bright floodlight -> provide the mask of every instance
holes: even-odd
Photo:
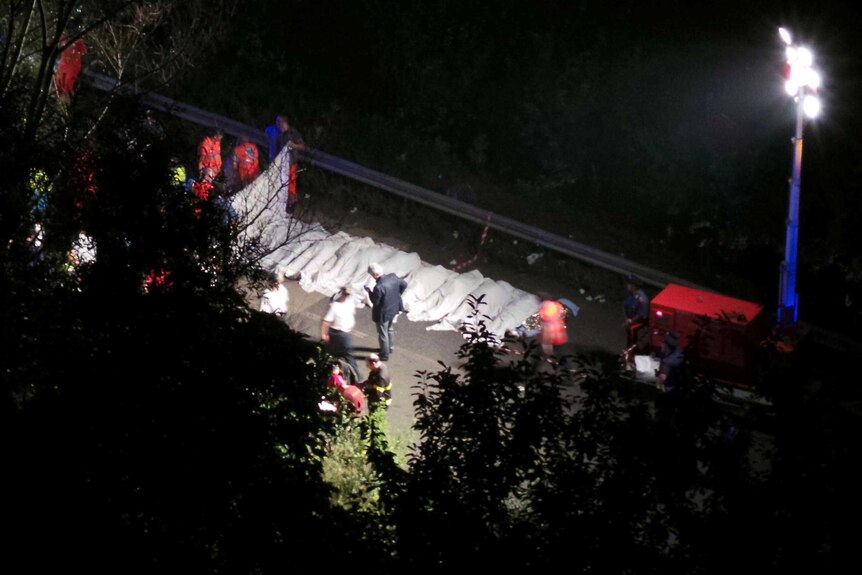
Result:
[[[792,41],[791,35],[790,35],[789,31],[782,27],[780,27],[779,30],[779,34],[782,40],[786,45],[790,45]]]
[[[818,72],[810,68],[806,70],[805,85],[815,90],[819,88],[821,84],[821,77]]]
[[[805,115],[811,118],[815,118],[820,112],[821,108],[821,104],[820,100],[816,96],[809,94],[804,97],[802,104]]]
[[[806,68],[812,67],[813,62],[813,56],[812,52],[808,48],[800,47],[797,52],[797,56],[801,65]]]

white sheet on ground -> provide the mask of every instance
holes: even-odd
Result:
[[[456,274],[431,294],[427,300],[428,304],[425,313],[425,319],[432,320],[440,320],[458,308],[470,292],[481,284],[484,278],[477,269],[463,274]],[[445,327],[437,328],[431,326],[425,329],[449,329]]]
[[[421,321],[425,319],[428,306],[428,298],[446,282],[457,275],[456,271],[449,270],[439,265],[433,266],[422,262],[422,265],[405,278],[408,285],[402,297],[403,302],[406,309],[408,319],[412,321]]]
[[[406,279],[408,285],[403,298],[408,320],[437,322],[426,328],[432,330],[457,330],[472,318],[472,311],[468,297],[483,298],[484,304],[477,309],[489,332],[498,339],[517,327],[538,310],[541,300],[536,296],[513,287],[509,283],[485,278],[477,269],[461,274],[437,265],[424,264],[417,253],[406,253],[367,237],[359,239],[341,231],[331,235],[318,223],[305,223],[286,214],[280,174],[283,157],[279,155],[263,174],[233,197],[232,206],[245,224],[239,238],[240,247],[259,250],[263,255],[260,262],[268,269],[293,277],[299,276],[299,285],[306,290],[331,295],[344,286],[353,287],[358,302],[363,301],[364,286],[373,284],[366,268],[373,262],[380,263],[386,273],[393,273]]]
[[[525,321],[525,319],[536,313],[541,305],[542,301],[538,296],[524,291],[517,288],[513,288],[512,298],[501,308],[500,313],[493,317],[486,325],[487,330],[499,337],[506,334],[510,331],[514,330]]]
[[[468,323],[474,327],[481,321],[487,325],[490,320],[498,315],[502,307],[511,296],[512,286],[506,282],[498,282],[490,278],[485,278],[480,284],[469,293],[456,309],[448,314],[439,322],[427,329],[445,329],[456,330],[463,324]]]

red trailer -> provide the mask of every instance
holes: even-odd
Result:
[[[657,350],[661,345],[664,333],[671,331],[679,335],[679,346],[688,347],[695,337],[699,337],[699,353],[695,367],[716,381],[746,388],[753,384],[757,362],[761,349],[760,344],[769,334],[769,323],[762,305],[714,293],[669,283],[650,303],[649,327],[652,347]]]

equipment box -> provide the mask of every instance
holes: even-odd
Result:
[[[679,345],[684,348],[694,345],[696,353],[685,353],[698,370],[717,381],[743,387],[749,387],[753,382],[756,364],[760,355],[760,343],[768,334],[768,325],[761,305],[714,293],[669,283],[650,303],[650,345],[656,350],[660,348],[665,333],[672,331],[679,335]]]

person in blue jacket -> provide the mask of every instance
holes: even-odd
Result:
[[[403,310],[402,295],[407,286],[406,281],[393,273],[383,274],[383,270],[379,263],[371,263],[368,268],[369,274],[377,281],[373,289],[366,285],[372,305],[372,318],[377,326],[380,355],[381,361],[387,361],[392,353],[393,327],[393,322],[398,314]]]

